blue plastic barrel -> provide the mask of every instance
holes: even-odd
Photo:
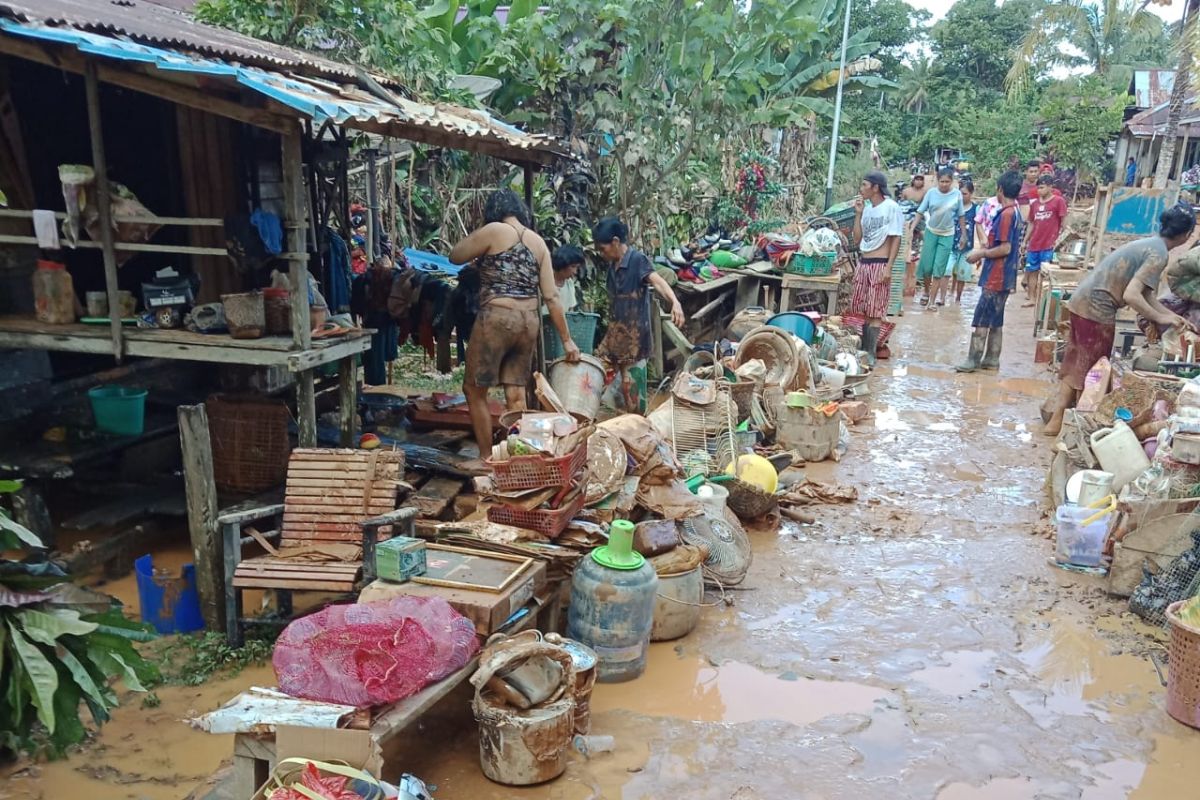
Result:
[[[654,568],[639,554],[632,551],[633,525],[626,520],[616,520],[610,528],[609,544],[598,548],[580,562],[573,575],[568,621],[567,636],[591,648],[597,654],[597,681],[609,683],[632,680],[644,673],[651,631],[658,579]]]
[[[155,576],[153,566],[152,555],[148,554],[135,560],[135,571],[142,621],[151,624],[159,634],[187,633],[203,629],[204,625],[196,584],[194,564],[185,564],[180,576]]]

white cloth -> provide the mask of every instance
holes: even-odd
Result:
[[[33,225],[39,248],[51,250],[56,250],[61,248],[55,212],[50,210],[33,210],[32,215]]]
[[[885,198],[878,206],[867,204],[863,211],[861,223],[862,237],[859,247],[860,253],[865,255],[881,248],[889,236],[902,236],[904,228],[904,215],[897,203],[890,198]]]

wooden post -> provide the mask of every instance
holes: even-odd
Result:
[[[303,180],[301,134],[297,131],[282,137],[282,172],[285,213],[284,225],[290,257],[289,275],[291,286],[291,318],[293,333],[293,349],[308,350],[311,346],[311,323],[309,306],[307,256],[305,252],[305,202]],[[314,376],[311,370],[304,370],[297,374],[297,413],[299,428],[299,443],[301,447],[315,447],[317,443]]]
[[[189,531],[193,549],[196,579],[202,612],[208,631],[225,631],[225,595],[222,545],[218,528],[218,506],[208,422],[205,407],[201,405],[179,406],[177,413],[180,437]]]
[[[289,270],[293,349],[306,350],[311,346],[311,326],[308,291],[308,272],[305,254],[305,205],[303,185],[301,139],[298,131],[282,137],[282,177],[285,212],[284,226],[290,258]]]
[[[367,148],[365,152],[366,160],[366,191],[368,215],[367,225],[366,250],[368,265],[372,265],[381,251],[380,247],[379,228],[377,223],[379,210],[377,186],[377,164],[376,159],[377,151],[373,148]]]
[[[106,291],[108,302],[114,359],[119,363],[123,357],[122,329],[117,272],[112,222],[111,199],[103,137],[99,101],[99,86],[97,67],[94,60],[87,59],[84,71],[86,101],[90,132],[93,166],[95,173],[95,193],[98,212]]]
[[[340,446],[351,448],[356,446],[357,398],[357,369],[356,358],[352,355],[341,359],[338,363],[339,394],[340,436]]]
[[[543,300],[539,290],[538,329],[535,356],[535,369],[542,374],[546,374],[546,358],[544,332],[546,321],[545,317],[540,312]],[[531,164],[525,164],[523,170],[524,192],[524,200],[529,213],[530,227],[535,233],[537,229],[533,203],[533,188],[534,172]],[[535,392],[533,380],[531,378],[527,391],[527,401],[529,408],[539,409],[539,402]]]
[[[662,313],[657,302],[652,302],[650,325],[652,348],[650,367],[651,378],[659,382],[665,377],[662,324]]]
[[[524,199],[530,215],[530,226],[536,233],[536,218],[534,213],[533,194],[534,171],[531,163],[524,165]]]

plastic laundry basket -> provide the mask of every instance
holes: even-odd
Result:
[[[569,312],[565,315],[570,335],[583,354],[592,355],[595,344],[594,340],[600,314],[585,312]],[[543,320],[545,356],[548,361],[562,358],[565,354],[561,338],[550,319],[546,316]]]
[[[97,386],[88,391],[97,430],[119,435],[136,436],[143,433],[146,390],[116,386]]]
[[[1185,601],[1179,601],[1169,606],[1166,615],[1170,628],[1169,662],[1166,710],[1176,720],[1194,728],[1200,728],[1200,631],[1183,622],[1179,617],[1178,612]]]

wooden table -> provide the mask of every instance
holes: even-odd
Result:
[[[795,295],[800,292],[821,292],[826,294],[826,304],[825,315],[830,316],[836,315],[840,276],[810,276],[793,274],[783,275],[782,286],[782,295],[779,310],[781,312],[792,310]]]
[[[373,749],[379,753],[382,761],[372,772],[379,772],[403,745],[400,735],[427,712],[466,682],[478,667],[479,657],[475,656],[465,666],[438,682],[430,685],[416,694],[389,706],[376,709],[368,729]],[[268,733],[238,733],[234,735],[232,797],[250,798],[269,777],[276,764],[276,734],[272,731]],[[557,604],[558,591],[550,591],[544,606],[534,599],[528,607],[530,612],[513,623],[503,633],[514,634],[538,626],[539,617],[544,615],[541,630],[554,630],[549,621]]]

